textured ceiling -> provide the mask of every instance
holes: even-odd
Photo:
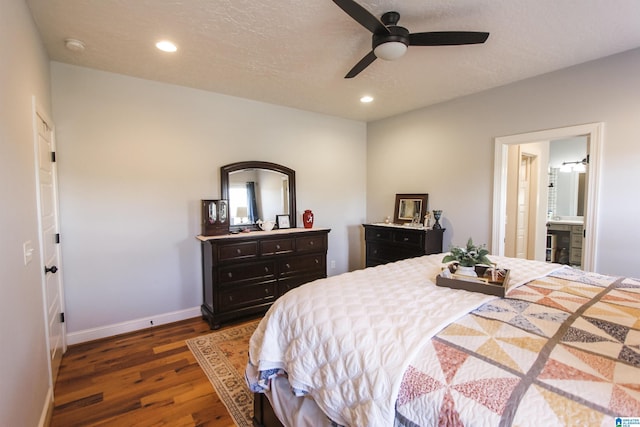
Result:
[[[352,80],[342,78],[371,48],[371,35],[329,0],[27,0],[51,60],[353,119],[368,121],[386,117],[638,47],[640,43],[640,0],[359,0],[360,4],[377,16],[393,9],[401,14],[400,24],[412,32],[458,30],[491,32],[487,43],[480,45],[437,47],[410,47],[405,56],[393,62],[378,60]],[[172,39],[180,49],[174,54],[159,52],[153,44],[163,38]],[[81,39],[86,45],[84,52],[71,52],[64,47],[65,38]],[[375,97],[374,103],[363,105],[358,99],[365,94]]]

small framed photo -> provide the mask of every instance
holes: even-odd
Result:
[[[419,223],[424,222],[424,217],[428,209],[427,202],[428,204],[428,194],[396,194],[394,218],[394,223],[399,224],[409,223],[415,220]]]
[[[278,215],[276,216],[277,224],[279,229],[285,229],[290,228],[290,220],[289,215]]]

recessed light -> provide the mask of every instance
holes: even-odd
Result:
[[[164,51],[165,52],[176,52],[177,50],[177,46],[173,43],[169,41],[165,40],[156,43],[156,47],[160,50]]]
[[[83,52],[85,48],[85,44],[81,41],[76,39],[68,38],[64,40],[65,44],[65,47],[69,50],[77,52]]]
[[[372,96],[366,95],[360,98],[360,102],[365,103],[369,103],[373,101],[375,99]]]

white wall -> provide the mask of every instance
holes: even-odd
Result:
[[[37,426],[49,402],[51,392],[48,367],[41,277],[42,265],[38,252],[38,232],[36,208],[32,98],[34,94],[43,111],[50,116],[50,98],[49,63],[25,2],[12,0],[0,0],[0,117],[0,273],[0,335],[2,342],[0,353],[0,426]],[[36,250],[32,262],[24,266],[22,244],[30,240]]]
[[[637,262],[637,245],[640,235],[637,219],[640,215],[640,200],[635,183],[640,182],[640,127],[637,122],[640,115],[640,85],[637,78],[640,67],[640,48],[628,52],[438,105],[368,124],[367,217],[368,221],[377,221],[392,213],[395,192],[427,192],[430,196],[430,207],[443,210],[445,233],[445,251],[451,245],[463,244],[469,236],[477,243],[490,243],[492,218],[492,196],[494,137],[603,121],[605,126],[601,163],[596,270],[603,273],[640,277],[640,266]]]
[[[330,227],[328,261],[336,260],[336,268],[327,271],[331,275],[360,267],[360,224],[364,221],[366,205],[366,127],[363,123],[186,88],[53,62],[52,67],[53,102],[57,133],[62,247],[68,328],[70,334],[197,307],[202,303],[200,246],[195,238],[200,232],[199,200],[220,197],[219,166],[239,161],[258,160],[278,163],[296,170],[298,222],[304,209],[313,209],[316,221],[314,227]]]

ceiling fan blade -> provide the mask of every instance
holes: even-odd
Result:
[[[344,78],[352,78],[356,76],[373,62],[376,58],[376,56],[372,50],[356,64],[347,74]]]
[[[454,45],[477,44],[484,43],[489,36],[489,33],[485,32],[453,31],[444,31],[440,32],[432,32],[414,33],[409,35],[409,44],[413,46],[433,46]]]
[[[337,5],[357,22],[359,23],[371,32],[375,34],[390,34],[390,32],[382,22],[368,11],[353,0],[333,0],[336,5]]]

